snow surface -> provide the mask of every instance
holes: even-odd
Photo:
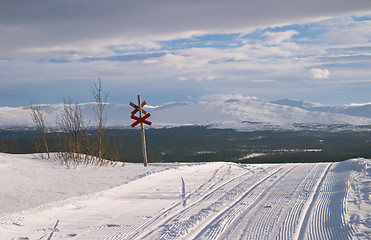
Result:
[[[32,155],[20,155],[0,154],[0,239],[371,239],[371,216],[370,187],[371,161],[367,159],[354,159],[336,163],[270,164],[250,165],[220,162],[180,164],[151,164],[146,169],[140,164],[125,164],[125,166],[109,166],[97,168],[91,166],[68,169],[53,161],[44,160]]]
[[[272,102],[252,98],[250,99],[230,99],[226,101],[205,101],[194,103],[172,103],[161,106],[147,106],[147,110],[152,114],[149,120],[153,122],[153,127],[168,127],[190,125],[207,125],[218,128],[248,129],[263,125],[272,125],[280,127],[288,127],[296,123],[311,124],[315,123],[320,124],[338,124],[367,125],[371,124],[371,105],[355,106],[323,106],[318,104],[293,100],[283,100]],[[0,107],[0,127],[21,126],[33,126],[29,107],[10,108],[8,107]],[[108,103],[105,109],[107,117],[107,126],[116,127],[129,127],[133,121],[130,117],[133,108],[127,104],[116,104]],[[63,104],[42,104],[41,109],[44,113],[49,125],[55,125],[55,120],[63,111]],[[80,104],[85,120],[92,125],[96,122],[96,118],[93,108],[95,103]]]
[[[328,106],[322,105],[318,103],[314,103],[303,101],[291,99],[284,99],[282,100],[272,101],[271,103],[287,106],[291,106],[300,108],[309,111],[314,111],[332,113],[344,114],[352,116],[364,117],[371,118],[371,103],[357,104],[350,104],[342,106]]]

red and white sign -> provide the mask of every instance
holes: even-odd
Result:
[[[135,104],[131,102],[130,103],[130,107],[131,105],[134,109],[131,113],[131,118],[137,121],[130,125],[134,128],[136,126],[141,123],[149,125],[153,124],[151,123],[152,122],[145,120],[151,116],[149,112],[148,114],[145,110],[142,109],[146,104],[146,102],[144,101],[139,105],[141,105],[140,108]],[[141,108],[141,113],[140,112],[139,117],[138,117],[134,115],[140,111]],[[141,115],[144,114],[144,116]]]

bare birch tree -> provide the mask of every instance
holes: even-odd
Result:
[[[104,109],[107,103],[108,94],[102,96],[102,85],[101,80],[99,77],[98,84],[94,84],[92,88],[92,94],[96,102],[94,109],[98,122],[98,134],[97,138],[98,150],[98,157],[99,163],[102,163],[102,158],[104,145],[103,140],[104,128],[106,121],[106,116],[104,116]]]
[[[48,159],[50,159],[50,155],[47,140],[47,136],[46,136],[49,129],[46,125],[45,117],[40,107],[40,105],[33,104],[29,107],[31,107],[31,111],[32,119],[35,124],[35,126],[41,137],[43,145],[47,154]]]

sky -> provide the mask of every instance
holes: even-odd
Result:
[[[94,102],[91,92],[92,86],[101,79],[104,93],[108,93],[108,101],[125,104],[135,100],[138,93],[149,105],[160,105],[168,102],[197,101],[229,96],[238,98],[255,97],[266,100],[290,98],[334,105],[371,102],[371,0],[283,0],[279,1],[267,0],[196,0],[138,0],[134,1],[120,0],[32,0],[1,0],[0,8],[0,106],[24,106],[34,103],[61,103],[65,97],[78,102]]]

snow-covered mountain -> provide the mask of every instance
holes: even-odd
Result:
[[[226,101],[203,101],[195,103],[186,102],[176,103],[171,103],[155,107],[151,106],[146,107],[147,111],[151,113],[151,117],[149,120],[153,122],[153,127],[165,127],[189,125],[209,125],[219,128],[233,128],[242,129],[262,125],[287,126],[295,123],[306,124],[337,124],[366,125],[371,124],[371,105],[354,106],[350,105],[344,106],[325,106],[319,104],[288,99],[275,101],[266,101],[252,98],[250,99],[230,99]],[[0,127],[21,126],[32,126],[33,124],[30,113],[30,107],[24,107],[12,108],[8,107],[0,107]],[[130,117],[133,108],[127,104],[118,104],[108,103],[105,109],[107,118],[107,126],[128,127],[133,121]],[[40,106],[50,125],[55,124],[57,116],[63,112],[63,104],[45,104]],[[95,103],[85,103],[80,105],[85,119],[90,125],[94,125],[96,121],[94,110],[93,110]]]
[[[330,106],[322,105],[318,103],[314,103],[303,101],[292,99],[281,99],[283,100],[272,101],[271,103],[287,106],[291,106],[300,108],[305,110],[331,113],[335,113],[346,114],[346,115],[362,117],[371,118],[371,103],[363,104],[355,104],[340,106]]]

